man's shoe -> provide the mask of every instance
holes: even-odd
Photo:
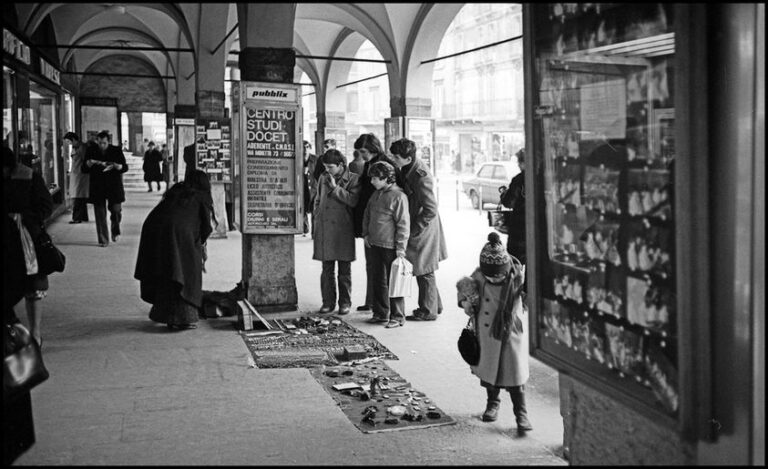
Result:
[[[366,320],[367,323],[371,323],[375,324],[380,323],[388,323],[389,321],[389,319],[384,318],[380,318],[373,316],[375,317],[370,318]]]
[[[116,243],[119,241],[120,237],[120,235],[115,235],[113,236],[112,237],[112,241]]]
[[[414,313],[413,315],[406,316],[405,320],[414,321],[433,321],[437,319],[437,315],[431,316],[430,315],[418,314]]]
[[[72,220],[68,223],[71,224],[78,224],[82,222],[79,220]]]
[[[363,304],[365,305],[358,306],[356,309],[356,311],[369,311],[373,308],[372,307],[371,305]]]
[[[329,306],[323,305],[318,312],[322,314],[324,314],[331,313],[334,309],[334,307],[333,306]]]
[[[340,306],[338,314],[341,315],[345,315],[350,313],[350,306]]]
[[[390,328],[401,327],[404,325],[404,321],[400,320],[401,321],[394,320],[390,320],[385,326],[385,328]]]
[[[108,245],[108,243],[99,243],[99,245],[98,243],[99,247],[107,247]]]

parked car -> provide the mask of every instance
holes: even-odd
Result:
[[[502,186],[506,187],[514,176],[519,173],[519,168],[517,164],[510,161],[496,161],[482,164],[474,176],[466,179],[462,181],[462,189],[470,199],[474,209],[480,208],[480,203],[485,204],[487,203],[498,204],[500,195],[499,188]]]

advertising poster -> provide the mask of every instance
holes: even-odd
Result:
[[[244,103],[241,116],[243,156],[242,165],[242,233],[300,233],[303,227],[302,212],[302,185],[296,183],[301,180],[303,168],[301,164],[301,112],[297,102],[277,102],[275,98],[292,96],[278,84],[254,84],[248,83],[243,97]]]

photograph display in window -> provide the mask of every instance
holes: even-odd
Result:
[[[546,233],[538,276],[541,294],[539,332],[541,346],[578,368],[610,378],[670,414],[677,412],[676,304],[674,197],[674,103],[673,86],[674,40],[672,7],[664,4],[539,4],[532,6],[534,34],[533,80],[537,87],[533,96],[535,182],[543,203],[536,233]]]

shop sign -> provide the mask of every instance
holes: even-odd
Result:
[[[54,66],[50,64],[46,61],[40,57],[40,68],[41,74],[51,81],[60,86],[60,72]]]
[[[13,55],[18,60],[30,66],[31,60],[30,48],[22,42],[17,37],[7,30],[3,28],[3,48],[4,52]]]
[[[245,90],[246,90],[244,98],[247,100],[272,101],[290,103],[298,103],[299,101],[297,89],[292,89],[266,85],[246,85]]]
[[[242,148],[241,170],[242,178],[242,233],[277,234],[300,233],[303,227],[302,145],[302,127],[301,108],[296,103],[254,102],[254,90],[270,91],[269,84],[245,84],[246,93],[242,96],[241,107],[240,141]],[[286,91],[282,98],[287,100],[298,95],[298,87],[283,84],[292,88],[274,87],[274,91]],[[276,96],[270,96],[273,102]]]
[[[175,118],[174,120],[174,124],[178,126],[194,126],[195,124],[195,119],[193,118]]]

